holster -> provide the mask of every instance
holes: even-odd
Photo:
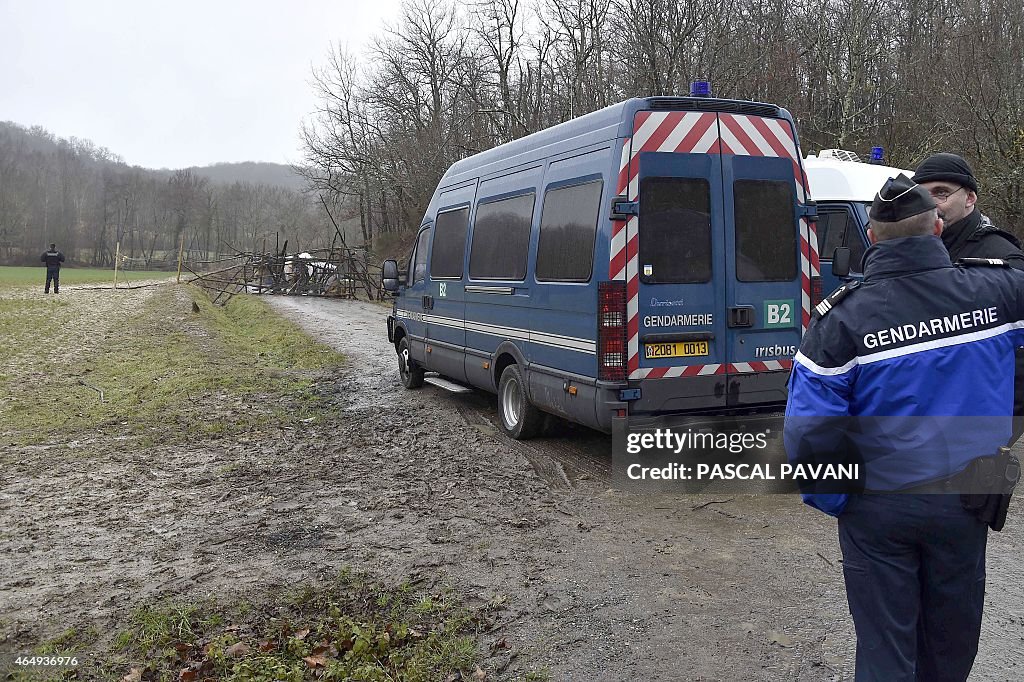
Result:
[[[1018,458],[1010,452],[1009,448],[1001,447],[997,455],[978,458],[972,461],[965,472],[966,489],[971,492],[961,494],[961,502],[964,509],[974,514],[994,531],[1001,531],[1004,526],[1008,508],[1013,491],[1020,478],[1020,463]]]

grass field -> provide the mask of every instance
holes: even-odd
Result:
[[[141,437],[140,445],[206,435],[225,435],[266,423],[292,423],[315,408],[308,390],[318,372],[328,371],[342,363],[341,355],[314,341],[257,297],[237,296],[225,307],[214,306],[198,288],[166,286],[116,294],[112,291],[84,291],[71,297],[36,296],[20,288],[0,288],[0,354],[8,360],[0,370],[0,390],[7,396],[0,404],[0,434],[12,443],[46,442],[70,433],[82,438],[84,433]],[[197,314],[190,311],[193,300],[201,311]]]
[[[263,475],[272,479],[285,471],[271,460],[278,449],[307,462],[303,478],[319,476],[318,450],[291,442],[315,422],[344,420],[343,406],[330,400],[344,356],[314,340],[257,296],[236,296],[224,307],[213,305],[203,291],[190,285],[166,285],[122,291],[85,289],[68,296],[43,296],[21,287],[0,285],[0,426],[0,469],[5,470],[28,451],[42,457],[31,469],[48,478],[47,459],[76,460],[90,481],[105,477],[105,462],[148,461],[147,471],[165,467],[182,477],[212,449],[232,448],[238,458],[219,468],[197,464],[210,484],[242,467],[264,465],[229,492],[240,501]],[[387,585],[345,569],[334,579],[296,574],[301,580],[282,592],[279,582],[247,593],[203,583],[190,594],[151,593],[122,609],[115,623],[77,615],[64,620],[56,637],[16,644],[39,655],[90,654],[71,676],[22,674],[0,679],[159,680],[224,680],[229,682],[318,681],[388,682],[486,679],[474,662],[482,657],[475,640],[495,623],[487,609],[467,610],[453,592],[442,586],[414,588],[423,578]],[[148,500],[136,499],[109,519],[115,534],[137,532],[152,537],[156,521],[144,515]],[[179,541],[166,534],[156,573],[171,572]],[[71,487],[65,514],[76,514],[83,499],[89,485]],[[184,550],[210,556],[211,547],[190,532]],[[247,459],[246,446],[229,444],[234,437],[266,446],[259,458]],[[174,484],[174,499],[196,498],[211,493]],[[168,449],[190,449],[184,469],[169,463]],[[236,517],[228,504],[217,508],[216,532],[223,537],[222,521]],[[0,617],[0,642],[12,647],[10,624]],[[300,529],[318,529],[316,513],[302,513]],[[269,506],[274,498],[253,492],[257,506]],[[4,519],[0,545],[16,532]],[[243,502],[237,516],[246,518],[250,509]],[[246,551],[264,551],[255,539]],[[114,491],[133,483],[116,480]],[[291,524],[279,532],[297,533]],[[161,502],[159,515],[171,513]],[[142,482],[148,493],[155,481]],[[288,560],[275,552],[273,562]]]
[[[0,266],[0,286],[44,286],[46,278],[46,271],[44,265],[39,267],[7,266]],[[61,271],[60,280],[61,286],[71,286],[84,284],[113,283],[113,270],[103,269],[63,267]],[[118,271],[118,283],[131,282],[146,279],[163,279],[174,275],[175,273],[163,271]]]

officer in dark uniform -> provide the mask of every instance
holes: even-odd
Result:
[[[951,153],[937,153],[927,158],[918,166],[912,179],[929,191],[944,221],[942,239],[954,263],[963,258],[995,258],[1004,260],[1012,267],[1024,270],[1024,252],[1020,250],[1021,242],[1013,235],[998,228],[976,207],[978,184],[970,166],[963,157]],[[1017,418],[1013,441],[1024,431],[1024,349],[1018,349],[1016,354],[1014,414]]]
[[[793,363],[784,439],[790,460],[860,462],[863,492],[817,487],[804,493],[805,503],[837,517],[848,601],[857,633],[856,680],[939,682],[966,680],[977,652],[983,610],[987,524],[962,505],[957,491],[963,477],[1010,439],[1014,351],[1024,338],[1024,274],[995,259],[953,266],[941,239],[943,226],[930,193],[902,175],[885,183],[873,202],[863,281],[840,288],[818,306]]]
[[[1024,253],[1020,250],[1021,243],[1015,236],[996,227],[976,206],[978,185],[970,165],[961,156],[950,153],[938,153],[927,158],[918,166],[912,179],[930,193],[944,221],[944,229],[941,237],[954,263],[961,258],[997,258],[1005,260],[1013,267],[1024,270]]]
[[[65,260],[64,254],[56,249],[56,245],[52,242],[49,246],[49,250],[43,253],[40,260],[46,265],[47,273],[45,288],[43,293],[49,293],[50,286],[52,281],[55,294],[59,293],[59,277],[61,265]]]

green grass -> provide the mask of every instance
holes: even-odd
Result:
[[[41,288],[45,285],[46,277],[46,269],[41,263],[39,267],[5,266],[0,266],[0,286],[37,286]],[[85,284],[113,283],[113,269],[102,269],[62,267],[60,275],[60,286],[71,286]],[[118,283],[129,283],[145,279],[165,279],[175,275],[175,272],[157,271],[127,271],[119,270],[118,275]]]
[[[341,365],[342,356],[311,338],[256,297],[238,296],[225,307],[213,306],[200,289],[185,286],[186,297],[175,296],[174,286],[157,289],[144,305],[116,313],[125,319],[93,321],[78,302],[38,298],[0,298],[0,355],[10,359],[0,369],[0,389],[10,398],[0,404],[0,427],[9,443],[26,444],[66,440],[66,434],[98,431],[106,435],[136,435],[142,445],[173,442],[198,436],[223,436],[263,425],[289,423],[316,415],[318,397],[309,389],[319,374]],[[79,328],[74,360],[66,359],[68,327],[97,324],[90,334]],[[200,308],[198,315],[191,310],[193,300]]]
[[[119,679],[131,669],[139,670],[147,680],[178,680],[182,670],[195,671],[194,679],[216,679],[231,682],[322,680],[436,682],[460,671],[469,672],[479,655],[473,638],[487,625],[487,612],[470,613],[447,591],[422,596],[408,584],[387,586],[345,571],[329,584],[307,585],[268,598],[261,604],[222,602],[185,603],[162,601],[142,606],[133,613],[127,626],[112,639],[106,649],[92,657],[96,665],[79,671],[81,679]]]
[[[325,345],[313,341],[301,329],[285,320],[270,308],[265,299],[251,295],[234,296],[223,308],[207,303],[208,299],[196,295],[204,314],[218,333],[220,339],[234,354],[259,364],[265,369],[286,368],[313,370],[335,366],[341,357]]]

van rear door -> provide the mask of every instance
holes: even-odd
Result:
[[[722,193],[721,156],[703,153],[642,152],[638,155],[639,227],[637,250],[637,328],[634,378],[651,379],[689,376],[685,390],[659,396],[647,391],[658,403],[650,406],[656,411],[678,411],[726,405],[723,375],[729,351],[725,321],[726,291],[721,284],[726,278],[724,212],[719,198]]]
[[[637,218],[629,220],[626,237],[631,267],[626,267],[631,380],[682,378],[686,381],[645,381],[641,400],[633,406],[637,411],[673,411],[784,402],[786,380],[801,333],[809,318],[811,277],[817,277],[816,246],[804,216],[805,184],[794,132],[788,119],[754,115],[685,111],[639,111],[634,120],[634,135],[629,144],[629,198],[639,201]]]
[[[728,281],[730,310],[748,310],[752,318],[731,326],[728,377],[728,405],[737,406],[785,402],[786,382],[802,333],[809,322],[813,288],[821,289],[817,241],[804,209],[807,199],[807,182],[794,126],[788,118],[719,113],[719,125],[727,225],[726,242],[732,264]]]
[[[728,228],[725,233],[728,275],[726,281],[728,341],[727,405],[735,406],[785,400],[784,380],[782,376],[766,377],[761,374],[786,370],[799,344],[801,331],[801,276],[799,264],[799,233],[793,171],[789,160],[777,157],[723,155],[725,217]]]

